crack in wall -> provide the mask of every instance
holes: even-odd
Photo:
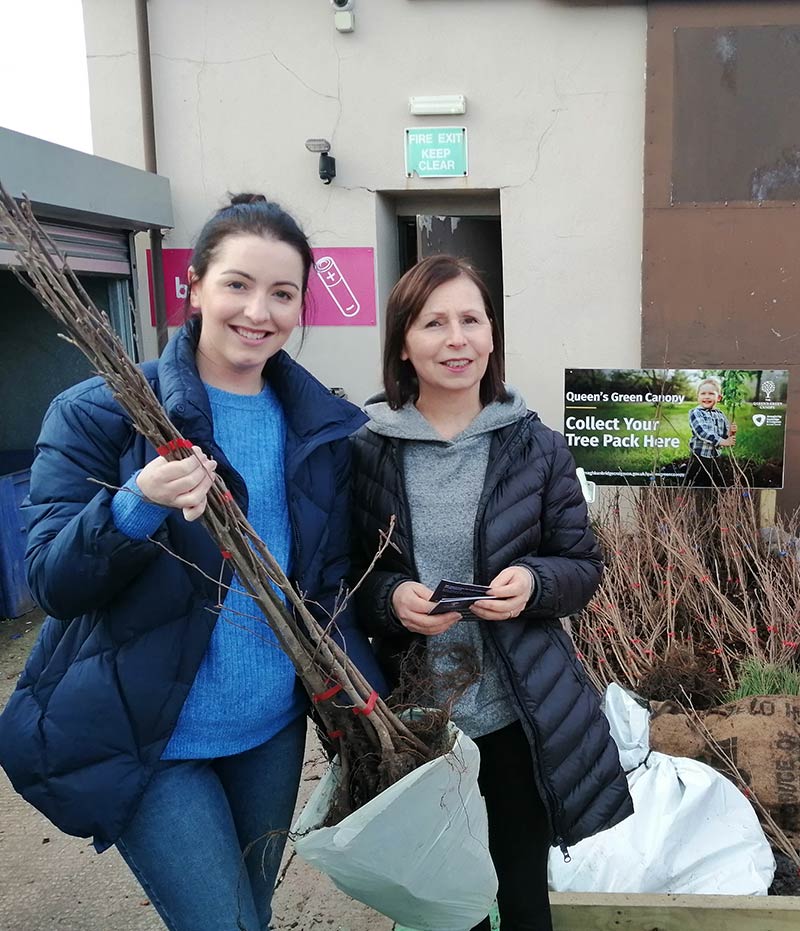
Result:
[[[559,108],[552,109],[553,117],[543,131],[539,138],[536,146],[534,166],[532,171],[525,181],[515,184],[500,185],[499,190],[511,190],[523,187],[533,182],[538,171],[541,159],[541,155],[544,144],[547,138],[553,130],[558,119],[559,114],[567,108]]]
[[[208,190],[206,178],[205,153],[205,145],[201,107],[201,82],[207,63],[207,42],[208,8],[207,3],[204,7],[203,42],[203,59],[199,66],[196,77],[196,114],[198,129],[199,163],[202,187],[204,194],[208,197]]]
[[[278,58],[272,51],[271,54],[275,61],[296,79],[300,83],[309,90],[319,96],[328,99],[339,101],[341,113],[341,102],[338,95],[336,96],[319,91],[306,82],[294,71]]]
[[[245,63],[267,58],[271,58],[282,68],[294,77],[304,87],[316,95],[326,99],[339,100],[339,97],[319,90],[309,84],[296,72],[284,62],[272,51],[253,56],[223,60],[204,57],[200,59],[196,58],[171,56],[160,53],[153,53],[153,56],[169,62],[197,65],[204,68],[209,65],[223,65]]]
[[[336,98],[338,106],[338,110],[337,115],[331,135],[331,140],[332,146],[336,135],[342,115],[342,93],[341,64],[342,60],[335,42],[334,41],[332,46],[337,59],[337,93]]]

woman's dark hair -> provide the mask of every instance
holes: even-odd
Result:
[[[203,279],[218,248],[224,239],[232,235],[252,234],[285,243],[296,249],[303,263],[302,295],[304,304],[302,320],[308,319],[305,306],[310,272],[314,264],[311,248],[304,233],[295,219],[276,202],[270,201],[262,194],[242,193],[230,196],[230,203],[217,211],[204,225],[195,244],[190,263],[198,279]],[[188,315],[191,311],[189,294],[187,294],[186,311]]]
[[[504,401],[510,398],[503,383],[502,373],[503,355],[501,334],[488,289],[477,271],[463,259],[448,255],[433,255],[422,260],[406,272],[395,285],[388,298],[386,313],[386,334],[383,358],[383,378],[387,402],[392,409],[399,410],[408,400],[417,400],[419,389],[416,374],[410,361],[401,359],[407,332],[436,288],[459,277],[465,277],[475,284],[481,295],[486,313],[490,321],[493,344],[486,371],[480,383],[480,401],[484,406],[496,400]]]

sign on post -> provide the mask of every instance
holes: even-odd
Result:
[[[406,175],[409,179],[415,174],[419,177],[464,177],[468,175],[467,140],[467,132],[465,127],[416,127],[405,129],[405,167]]]
[[[727,486],[739,481],[756,488],[782,488],[788,385],[787,370],[615,369],[567,369],[565,373],[564,434],[578,467],[584,468],[586,478],[600,485]]]

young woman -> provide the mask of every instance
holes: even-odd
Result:
[[[500,333],[487,289],[475,271],[461,259],[435,255],[420,262],[399,280],[388,300],[383,371],[385,392],[365,407],[371,420],[354,439],[354,497],[356,565],[367,565],[392,514],[397,518],[392,541],[357,596],[360,615],[387,670],[396,683],[400,661],[413,649],[424,656],[432,683],[453,681],[453,656],[475,656],[479,674],[452,706],[451,717],[480,746],[480,784],[488,809],[490,849],[499,877],[498,901],[503,931],[546,931],[551,928],[547,884],[547,857],[550,844],[566,847],[625,818],[633,809],[608,726],[558,618],[584,608],[598,585],[602,565],[570,454],[562,437],[542,424],[516,391],[502,383]],[[430,614],[432,590],[441,579],[488,584],[494,600],[477,601],[468,613]],[[489,930],[488,917],[476,928]]]
[[[311,601],[330,611],[348,565],[350,434],[366,420],[358,408],[332,395],[281,349],[300,320],[313,259],[306,237],[288,213],[259,195],[239,195],[210,219],[198,238],[189,273],[192,319],[173,337],[159,361],[143,366],[147,377],[177,429],[195,443],[196,457],[168,463],[138,435],[100,378],[78,385],[55,399],[45,418],[31,475],[27,564],[30,587],[49,616],[0,722],[0,760],[18,791],[65,832],[93,838],[98,851],[115,843],[171,931],[263,931],[270,924],[272,891],[294,805],[304,751],[306,699],[292,666],[200,522],[209,487],[219,472],[274,556]],[[369,646],[344,613],[337,619],[351,657],[377,688],[381,682]],[[231,587],[221,593],[218,577]]]

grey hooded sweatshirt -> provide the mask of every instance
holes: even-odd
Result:
[[[380,394],[368,400],[364,408],[371,421],[366,426],[375,433],[402,440],[403,473],[410,512],[415,561],[420,582],[433,589],[441,579],[468,582],[474,581],[473,548],[477,510],[486,475],[492,432],[517,421],[526,414],[526,403],[515,389],[507,385],[510,401],[489,403],[461,433],[447,441],[436,431],[411,402],[394,412]],[[454,646],[473,649],[481,670],[479,678],[452,704],[451,719],[470,737],[480,737],[516,721],[518,716],[499,671],[494,647],[482,620],[469,613],[444,633],[428,638],[428,656],[434,682],[439,682],[453,670],[457,653],[451,656]],[[453,697],[440,689],[434,697],[441,703],[449,702]]]

